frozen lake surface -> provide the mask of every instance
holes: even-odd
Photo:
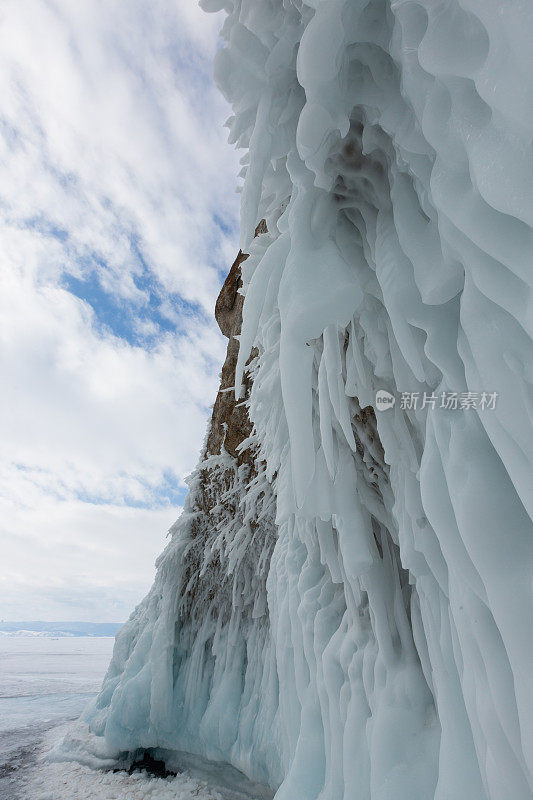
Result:
[[[31,762],[45,733],[52,728],[78,717],[88,701],[98,690],[110,660],[115,638],[78,637],[72,638],[22,637],[0,637],[0,797],[4,800],[13,800],[17,797],[18,771]]]
[[[0,800],[72,800],[72,786],[76,787],[75,800],[229,800],[236,800],[272,797],[272,792],[251,791],[254,787],[235,770],[227,765],[216,765],[182,754],[183,763],[179,765],[179,775],[165,779],[154,778],[143,773],[104,772],[73,763],[51,763],[37,759],[50,749],[69,727],[64,724],[77,718],[90,698],[97,693],[110,660],[115,638],[78,637],[72,638],[54,638],[35,636],[0,637]]]

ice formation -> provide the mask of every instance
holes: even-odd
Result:
[[[202,0],[206,10],[228,12],[214,76],[234,107],[229,140],[243,149],[242,247],[250,257],[241,263],[244,303],[234,385],[254,424],[231,453],[222,441],[206,449],[151,592],[118,637],[113,661],[98,701],[88,713],[94,751],[109,759],[120,752],[157,747],[186,751],[233,765],[286,800],[531,800],[533,781],[533,546],[531,285],[533,246],[533,4],[510,0]],[[396,397],[394,408],[375,409],[378,389]],[[465,407],[440,407],[455,392]],[[497,392],[495,408],[478,401]],[[418,392],[418,404],[399,401]]]

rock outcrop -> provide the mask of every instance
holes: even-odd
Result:
[[[206,445],[206,455],[219,455],[222,447],[240,463],[252,464],[253,458],[251,451],[247,448],[239,449],[241,444],[251,435],[251,426],[246,405],[251,385],[250,372],[245,372],[242,384],[242,398],[235,400],[235,373],[239,350],[239,336],[242,324],[243,296],[239,291],[242,286],[241,265],[249,256],[240,250],[220,291],[215,307],[215,317],[222,333],[229,339],[226,357],[221,373],[221,383],[213,409]],[[257,227],[255,233],[256,237],[267,232],[266,224],[263,220]],[[249,365],[258,352],[254,350],[248,360]]]
[[[220,386],[214,406],[206,444],[206,455],[219,455],[223,447],[240,463],[251,460],[249,453],[239,451],[239,447],[251,434],[251,426],[245,400],[249,389],[249,376],[247,375],[244,383],[246,394],[238,402],[235,398],[235,371],[238,357],[239,345],[237,337],[240,333],[242,322],[243,297],[238,291],[242,284],[241,277],[241,264],[248,256],[240,251],[232,266],[220,293],[215,308],[215,317],[222,333],[229,339],[225,361],[222,368]]]

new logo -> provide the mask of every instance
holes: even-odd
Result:
[[[394,406],[396,398],[391,394],[385,390],[377,390],[375,399],[376,409],[379,411],[385,411],[392,408]]]

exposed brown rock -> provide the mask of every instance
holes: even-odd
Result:
[[[214,404],[204,452],[194,487],[191,529],[191,544],[182,563],[185,597],[180,613],[181,620],[210,614],[225,624],[231,619],[233,596],[238,597],[243,609],[243,617],[257,611],[261,598],[266,598],[266,574],[257,570],[257,563],[268,563],[275,539],[274,510],[271,492],[263,489],[247,500],[247,491],[259,477],[255,448],[247,447],[242,453],[237,449],[252,432],[246,403],[251,387],[251,377],[246,371],[243,377],[244,397],[237,402],[234,391],[235,373],[239,350],[238,336],[241,330],[244,298],[239,292],[241,285],[241,265],[248,256],[240,251],[224,283],[215,306],[215,317],[222,333],[229,338],[225,362],[222,367],[220,387]],[[241,543],[248,542],[238,563],[227,566],[233,540],[218,536],[229,527],[239,535]],[[259,225],[255,235],[266,231],[266,226]],[[232,458],[217,459],[225,450]],[[253,350],[248,363],[258,354]]]
[[[242,320],[242,314],[243,296],[237,293],[242,283],[241,278],[241,270],[240,266],[249,256],[240,250],[237,256],[224,283],[216,302],[215,309],[215,318],[223,334],[230,339],[234,334],[239,332]]]
[[[215,309],[215,317],[223,334],[229,338],[226,357],[222,370],[220,388],[214,406],[207,442],[206,455],[220,454],[222,446],[240,463],[247,458],[236,449],[251,434],[251,427],[245,402],[249,390],[247,374],[244,379],[245,397],[237,402],[234,394],[235,372],[239,350],[239,341],[235,337],[241,330],[242,318],[243,296],[237,291],[242,286],[240,265],[248,256],[240,251],[219,294]]]
[[[229,340],[225,362],[222,368],[220,388],[214,405],[206,448],[206,455],[219,455],[223,446],[240,464],[245,462],[251,465],[253,459],[249,452],[239,453],[238,448],[243,441],[250,436],[252,428],[248,415],[245,402],[250,390],[250,376],[245,372],[243,379],[243,398],[236,402],[234,393],[235,373],[239,350],[239,341],[235,337],[240,334],[242,322],[243,297],[238,291],[242,285],[241,274],[241,265],[249,256],[240,250],[221,289],[215,307],[215,318],[222,332]],[[256,227],[255,236],[268,232],[264,220]],[[249,361],[255,356],[254,350]]]

